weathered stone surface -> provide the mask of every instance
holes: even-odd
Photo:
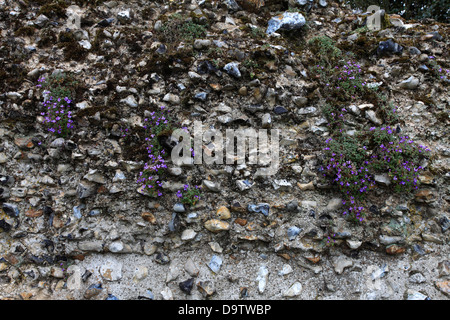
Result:
[[[263,299],[401,299],[435,300],[447,298],[448,258],[450,155],[447,124],[449,103],[446,29],[449,23],[417,19],[410,21],[380,9],[382,30],[370,31],[370,12],[352,11],[345,3],[320,0],[258,1],[254,0],[202,1],[108,1],[76,6],[65,3],[23,6],[28,1],[0,1],[0,80],[3,90],[0,96],[0,299],[98,300]],[[192,138],[201,126],[200,139],[181,152],[202,157],[196,162],[177,163],[172,154],[183,141],[171,135],[180,128]],[[208,129],[222,134],[224,144],[232,142],[226,131],[235,130],[233,153],[228,159],[213,147],[220,145],[220,135],[209,136]],[[268,134],[268,147],[259,135],[257,148],[238,145],[251,130]],[[70,110],[73,124],[68,132],[51,132]],[[362,207],[362,222],[348,213]],[[186,188],[201,187],[199,201]],[[215,155],[224,161],[208,164],[205,157]],[[266,151],[279,159],[260,157]],[[419,184],[410,191],[407,182]],[[273,142],[279,129],[278,148]],[[418,151],[411,163],[411,150]],[[250,154],[259,158],[250,164]],[[70,95],[69,101],[56,95]]]
[[[230,230],[230,224],[224,221],[219,220],[215,219],[211,219],[211,220],[206,221],[204,225],[206,229],[207,229],[212,232],[215,232],[226,231]]]
[[[303,15],[297,12],[286,12],[274,17],[269,20],[268,25],[266,32],[267,34],[271,34],[279,30],[287,30],[287,31],[299,29],[303,27],[306,23],[306,20]]]

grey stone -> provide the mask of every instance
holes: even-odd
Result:
[[[136,99],[133,95],[130,95],[125,98],[119,101],[122,103],[124,103],[129,106],[133,108],[136,108],[138,105],[138,103]]]
[[[373,281],[381,278],[384,277],[389,270],[389,269],[387,265],[388,264],[384,264],[383,266],[377,269],[371,274],[371,278]]]
[[[217,119],[220,123],[225,124],[231,123],[233,120],[233,116],[232,118],[231,114],[227,114],[219,116],[218,115]]]
[[[422,273],[418,272],[416,273],[415,273],[409,277],[409,282],[415,284],[425,283],[426,282],[426,278],[424,277]]]
[[[162,44],[160,44],[155,52],[160,55],[163,55],[167,53],[167,49],[166,45]]]
[[[98,240],[93,240],[95,241],[87,241],[79,242],[78,244],[78,248],[83,251],[92,252],[102,252],[103,250],[103,242]]]
[[[290,241],[295,240],[295,238],[299,235],[302,230],[302,229],[296,226],[293,226],[288,228],[287,233],[288,238]]]
[[[115,241],[111,243],[108,248],[110,252],[117,253],[118,253],[122,252],[124,248],[124,244],[120,241]]]
[[[326,210],[329,211],[335,211],[343,207],[342,199],[340,198],[332,198],[327,205]]]
[[[96,170],[90,170],[83,178],[91,182],[93,182],[101,184],[105,184],[106,182],[106,178]]]
[[[416,89],[419,85],[420,82],[419,79],[413,76],[410,76],[409,78],[401,82],[400,81],[399,87],[402,88],[410,90],[412,90]]]
[[[201,293],[204,298],[207,298],[213,295],[216,291],[214,283],[211,281],[207,280],[205,281],[201,281],[197,283],[197,287],[199,292]]]
[[[192,229],[185,229],[182,233],[180,238],[184,241],[188,241],[194,239],[196,237],[197,233]]]
[[[101,27],[107,27],[111,25],[115,20],[114,18],[106,18],[108,19],[104,19],[100,21],[97,25]]]
[[[80,46],[88,50],[90,50],[92,48],[92,44],[87,40],[82,40],[78,42]]]
[[[408,50],[410,55],[420,55],[421,53],[421,52],[418,48],[411,46],[413,47],[408,48],[410,49]]]
[[[204,101],[202,102],[206,101],[208,94],[209,93],[203,92],[198,92],[200,93],[196,93],[194,97],[197,100]]]
[[[345,268],[347,268],[353,266],[353,262],[352,260],[347,258],[344,256],[340,256],[334,260],[333,263],[334,268],[336,273],[338,274],[342,274]]]
[[[96,187],[94,183],[87,181],[80,181],[77,190],[78,197],[81,199],[86,198],[93,196],[96,192]]]
[[[173,206],[173,210],[178,213],[184,213],[186,210],[183,204],[181,203],[177,203]]]
[[[387,55],[398,54],[402,53],[403,49],[403,47],[396,43],[391,39],[388,39],[388,40],[380,42],[377,49],[377,55],[382,56]]]
[[[169,102],[176,105],[179,104],[180,104],[180,100],[179,96],[171,93],[167,93],[163,98],[163,101],[168,102]]]
[[[281,271],[278,272],[278,275],[285,276],[283,275],[287,275],[293,272],[293,269],[290,264],[284,264]]]
[[[180,228],[180,224],[181,222],[179,216],[174,212],[168,226],[170,231],[173,232],[177,232]]]
[[[303,15],[297,12],[285,12],[280,15],[274,17],[269,20],[268,25],[266,32],[269,35],[279,30],[287,30],[285,31],[296,30],[302,28],[306,24],[306,20]]]
[[[208,266],[214,273],[218,273],[221,267],[223,261],[221,260],[223,259],[218,256],[214,255],[211,259],[209,263],[208,262]]]
[[[108,281],[116,281],[121,279],[122,277],[122,263],[115,261],[111,260],[107,260],[100,268],[99,272],[103,278],[104,279]]]
[[[317,112],[317,108],[313,107],[308,107],[304,108],[298,109],[297,113],[300,115],[308,115],[315,114]]]
[[[267,113],[262,116],[261,123],[262,128],[264,128],[266,129],[271,127],[272,123],[271,115],[268,113]]]
[[[126,9],[126,10],[121,11],[117,14],[117,18],[121,23],[125,24],[130,22],[131,20],[131,13],[130,9]]]
[[[241,8],[237,3],[235,0],[226,0],[225,3],[228,9],[232,11],[237,11],[241,10]]]
[[[439,277],[446,277],[450,275],[450,262],[449,260],[445,260],[440,262],[439,263],[438,265]]]
[[[19,217],[20,212],[18,207],[17,206],[17,205],[10,203],[3,203],[2,208],[5,214],[9,216],[10,217]]]
[[[380,125],[384,122],[379,118],[378,118],[375,111],[373,110],[367,110],[365,113],[366,118],[372,122],[373,123],[377,125]]]
[[[236,62],[230,62],[224,66],[224,70],[230,75],[236,78],[240,78],[241,77],[241,73],[238,67],[239,64]]]
[[[8,188],[4,187],[0,187],[0,199],[6,199],[10,197],[10,190]]]
[[[429,297],[417,291],[411,290],[409,289],[407,292],[407,300],[432,300]]]
[[[249,204],[247,208],[249,212],[254,213],[262,213],[264,216],[268,216],[269,215],[270,205],[266,203],[260,203],[256,205],[253,204]]]
[[[91,299],[98,296],[99,295],[103,292],[103,289],[101,283],[97,283],[99,284],[93,284],[88,287],[84,293],[83,297],[86,299]]]
[[[286,206],[286,210],[290,212],[297,212],[299,209],[298,205],[298,201],[297,200],[293,200],[289,202]]]
[[[327,7],[328,4],[326,0],[319,0],[319,5],[324,8]]]
[[[379,175],[374,175],[374,179],[376,182],[386,186],[389,186],[391,183],[391,181],[388,175],[386,174],[377,174]]]
[[[200,270],[193,260],[191,259],[193,258],[188,258],[184,266],[185,271],[191,276],[193,277],[197,277],[200,271]]]
[[[276,190],[280,189],[281,190],[288,190],[292,188],[292,184],[288,181],[284,179],[280,179],[280,180],[275,179],[272,184],[274,189]]]
[[[47,25],[49,21],[49,18],[46,16],[42,14],[35,19],[34,24],[35,25],[40,28],[41,28]]]
[[[203,184],[204,187],[210,191],[215,192],[220,192],[220,184],[212,181],[207,180],[203,180],[202,184]]]
[[[402,237],[396,236],[380,235],[379,238],[380,243],[387,246],[388,245],[390,245],[396,243],[400,244],[404,242],[404,240]]]
[[[258,289],[259,293],[263,293],[265,290],[267,284],[269,272],[268,268],[264,265],[261,265],[259,269],[256,280],[258,283]]]
[[[26,188],[11,188],[10,193],[11,191],[11,196],[15,197],[24,198],[27,194],[28,189]]]
[[[133,281],[136,283],[141,281],[145,279],[148,275],[148,268],[145,266],[137,266],[135,269],[133,277]]]
[[[299,296],[302,290],[302,285],[301,283],[297,281],[287,290],[283,293],[283,296],[286,297],[290,298],[294,297]]]
[[[194,45],[193,45],[195,49],[201,49],[210,47],[212,43],[211,40],[205,39],[197,39],[194,41]]]

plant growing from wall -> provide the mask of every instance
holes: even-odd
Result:
[[[146,131],[145,142],[147,146],[148,160],[144,166],[144,170],[139,173],[137,183],[141,184],[143,191],[147,191],[150,196],[162,196],[162,185],[163,179],[166,174],[167,167],[165,158],[168,150],[163,147],[162,139],[169,137],[173,130],[172,121],[162,105],[158,111],[151,112],[150,117],[144,119],[144,128]]]
[[[43,111],[39,114],[44,117],[44,124],[46,127],[47,131],[52,133],[56,136],[66,138],[70,135],[70,132],[73,127],[72,113],[71,108],[73,104],[73,95],[74,88],[77,82],[72,75],[63,73],[58,73],[47,78],[42,77],[38,79],[38,83],[37,87],[43,89],[42,94],[44,98],[44,102],[42,103]]]
[[[417,144],[407,136],[399,135],[394,128],[388,126],[378,128],[372,127],[367,131],[362,131],[355,137],[339,136],[335,139],[330,137],[325,141],[327,145],[324,149],[324,164],[320,169],[322,175],[330,181],[337,189],[343,198],[343,204],[348,206],[343,214],[362,222],[367,211],[362,204],[365,199],[365,195],[379,185],[375,180],[375,175],[383,175],[389,178],[385,183],[392,192],[405,193],[418,188],[419,181],[418,176],[422,169],[421,162],[430,155],[430,149],[425,146]]]
[[[189,206],[193,206],[200,200],[201,196],[201,186],[193,186],[193,187],[188,184],[187,183],[184,187],[183,191],[179,190],[176,194],[178,198],[180,198],[181,203],[182,203]]]

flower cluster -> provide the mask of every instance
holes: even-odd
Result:
[[[384,132],[383,136],[388,137],[382,140],[378,137],[379,144],[375,147],[371,155],[371,166],[377,170],[387,172],[393,183],[396,192],[403,192],[418,188],[418,179],[419,171],[424,169],[420,164],[421,159],[429,155],[431,150],[427,147],[422,145],[418,145],[411,139],[407,136],[400,136],[394,135],[394,131],[389,127],[379,129],[378,132],[373,130],[379,134]]]
[[[329,234],[325,236],[327,237],[322,240],[322,245],[326,247],[332,247],[336,244],[336,240],[335,239],[336,235],[335,233],[333,234]]]
[[[69,91],[53,90],[43,90],[44,101],[43,104],[44,111],[39,114],[44,117],[44,123],[46,126],[48,131],[59,137],[67,137],[73,127],[72,112],[70,109],[72,103],[72,99],[66,93]],[[38,79],[39,84],[36,86],[39,88],[48,85],[44,77]]]
[[[437,63],[434,56],[429,56],[429,64],[431,67],[432,72],[439,80],[444,81],[449,81],[450,71],[449,69],[445,69]]]
[[[376,187],[375,175],[386,174],[390,180],[388,184],[392,184],[394,192],[407,192],[418,187],[418,175],[423,168],[419,163],[429,155],[430,149],[422,145],[418,145],[407,136],[399,135],[395,129],[387,126],[382,128],[371,127],[368,133],[359,137],[360,139],[353,139],[338,135],[337,139],[329,138],[324,142],[328,145],[324,148],[325,154],[325,163],[320,169],[324,177],[328,178],[337,188],[343,197],[343,204],[348,206],[343,215],[349,215],[362,222],[367,210],[359,204],[364,198],[364,194]]]
[[[144,128],[147,134],[145,139],[147,146],[146,148],[149,160],[144,164],[144,170],[139,173],[139,177],[137,183],[141,184],[144,190],[149,192],[150,195],[155,196],[162,196],[162,178],[165,174],[167,167],[164,157],[166,155],[166,151],[163,147],[160,142],[161,137],[170,135],[172,129],[172,125],[170,117],[164,113],[165,106],[161,106],[159,111],[151,112],[149,117],[144,119],[145,124]]]
[[[313,73],[316,74],[323,86],[324,94],[328,96],[339,96],[345,99],[355,99],[359,93],[365,89],[367,83],[362,79],[363,75],[363,72],[360,64],[352,60],[345,61],[341,60],[335,66],[329,67],[319,64],[315,65],[312,69]]]
[[[196,185],[195,187],[192,187],[187,184],[185,185],[184,186],[183,191],[179,190],[177,191],[176,196],[181,199],[181,202],[186,205],[192,206],[196,204],[199,201],[201,196],[201,191],[200,193],[201,186]]]

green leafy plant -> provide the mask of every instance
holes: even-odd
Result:
[[[63,73],[59,73],[50,76],[46,79],[43,77],[38,79],[39,84],[36,86],[43,89],[44,102],[42,104],[44,111],[40,113],[44,118],[44,123],[46,126],[48,131],[53,133],[58,137],[66,138],[70,134],[70,130],[73,129],[72,111],[70,109],[73,102],[74,88],[77,82],[72,75]]]
[[[437,80],[449,83],[450,69],[443,68],[442,66],[438,64],[434,56],[429,56],[428,66],[430,67],[431,73]]]
[[[244,67],[251,69],[256,68],[260,67],[259,66],[257,62],[251,59],[247,59],[243,62],[243,66],[246,66]]]
[[[313,53],[316,55],[319,64],[327,68],[329,68],[343,57],[342,51],[335,46],[335,41],[330,38],[326,36],[318,36],[314,37],[308,41],[308,45]]]
[[[343,204],[348,206],[344,213],[355,220],[363,221],[367,210],[363,204],[366,193],[378,186],[375,179],[375,175],[382,174],[387,175],[391,181],[387,184],[391,191],[404,193],[417,189],[419,183],[418,176],[422,168],[421,161],[429,156],[430,149],[422,145],[418,145],[407,136],[400,135],[390,126],[378,128],[372,127],[367,131],[360,132],[356,137],[348,137],[341,135],[335,138],[329,138],[324,142],[328,145],[324,150],[324,164],[320,169],[324,177],[328,179],[337,189],[343,197]]]
[[[264,30],[260,28],[256,27],[249,27],[250,31],[250,36],[255,39],[265,38],[266,36],[266,34]]]
[[[192,187],[187,184],[186,184],[183,191],[179,190],[178,189],[177,196],[179,198],[180,198],[182,203],[189,206],[193,206],[200,200],[201,196],[201,186],[198,186]]]
[[[181,41],[192,41],[196,39],[204,37],[206,34],[207,27],[203,25],[198,24],[190,20],[187,20],[181,15],[177,13],[168,17],[168,20],[162,24],[161,28],[157,32],[158,35],[160,35],[162,40],[167,43],[177,43]]]
[[[162,179],[165,175],[167,167],[165,160],[166,152],[162,143],[162,139],[169,137],[173,130],[173,124],[171,118],[165,111],[165,107],[161,106],[159,111],[152,112],[149,117],[144,119],[146,132],[145,141],[147,145],[147,150],[149,159],[144,166],[144,170],[139,173],[139,177],[137,183],[141,184],[143,191],[148,192],[150,196],[162,196]]]

